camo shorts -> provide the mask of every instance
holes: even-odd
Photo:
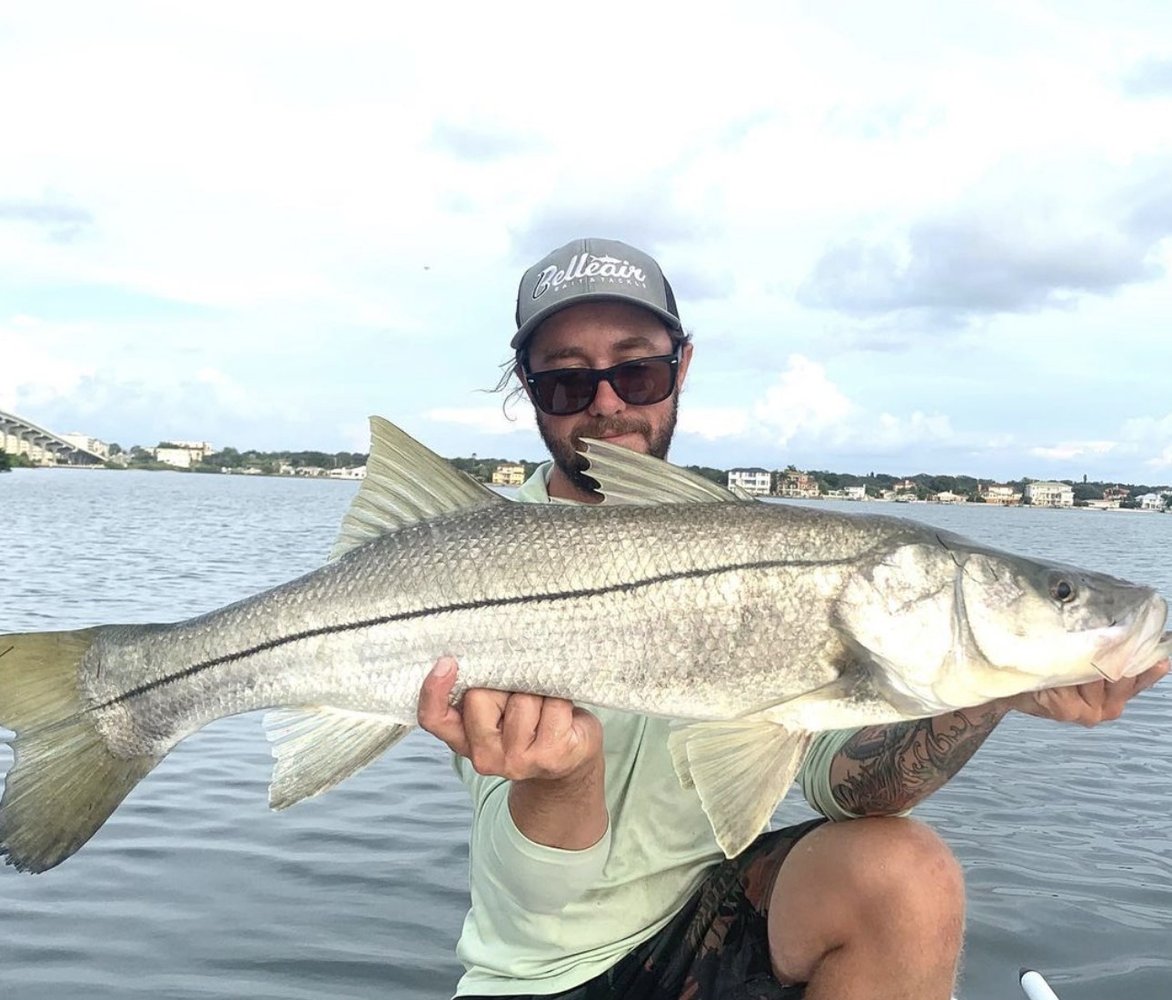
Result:
[[[767,932],[767,910],[777,872],[794,843],[825,821],[818,819],[760,835],[740,856],[715,865],[679,913],[662,929],[607,971],[584,985],[553,995],[530,995],[528,1000],[800,1000],[804,995],[804,986],[780,986],[772,974]]]

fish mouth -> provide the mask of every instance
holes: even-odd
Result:
[[[1101,653],[1092,660],[1091,665],[1105,679],[1113,682],[1140,674],[1172,653],[1172,632],[1164,632],[1168,614],[1167,604],[1154,594],[1131,623],[1113,622],[1108,632],[1124,631],[1122,637],[1116,641],[1107,643]]]

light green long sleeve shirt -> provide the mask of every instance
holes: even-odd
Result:
[[[664,926],[690,896],[709,867],[724,859],[695,790],[680,787],[667,748],[670,720],[592,707],[604,726],[605,796],[610,822],[600,842],[582,851],[561,850],[531,842],[515,827],[508,806],[508,780],[478,775],[467,759],[455,757],[455,768],[471,792],[474,808],[469,858],[471,905],[456,952],[467,969],[456,994],[510,995],[518,992],[548,994],[572,988],[600,974]],[[835,804],[830,791],[829,764],[851,732],[831,732],[817,737],[800,779],[807,800],[814,808],[836,820],[850,816]],[[526,502],[551,502],[546,489],[548,462],[522,486],[516,499]]]

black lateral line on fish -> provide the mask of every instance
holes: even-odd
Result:
[[[245,649],[196,663],[177,672],[147,682],[91,707],[93,711],[117,705],[175,682],[187,679],[206,670],[305,639],[399,622],[438,614],[537,603],[579,599],[633,591],[657,584],[719,575],[730,572],[810,565],[830,565],[832,560],[769,560],[682,571],[602,587],[543,594],[532,594],[457,603],[401,612],[360,621],[324,626],[269,640]]]

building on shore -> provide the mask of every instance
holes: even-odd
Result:
[[[1028,482],[1025,491],[1025,498],[1032,506],[1053,507],[1074,507],[1073,487],[1065,483],[1048,481]]]
[[[727,474],[727,487],[731,490],[738,488],[752,495],[770,495],[772,487],[772,475],[768,470],[758,467],[730,469]]]
[[[979,484],[978,493],[987,504],[998,504],[1007,506],[1020,504],[1022,500],[1022,493],[1016,490],[1012,486],[999,484]]]
[[[60,435],[60,438],[78,448],[108,460],[110,456],[109,446],[107,443],[79,432],[73,432]]]
[[[523,485],[525,478],[525,469],[523,465],[517,464],[501,464],[494,469],[491,478],[492,485],[517,486]]]
[[[166,443],[153,450],[156,461],[179,468],[189,469],[193,466],[202,463],[207,456],[215,451],[214,447],[208,442],[190,442],[175,441]]]
[[[918,495],[919,486],[915,480],[908,479],[893,483],[892,492],[897,495],[902,494],[909,494],[914,497]]]
[[[350,480],[360,480],[365,479],[367,472],[367,466],[359,466],[361,467],[334,469],[330,470],[326,474],[327,478]]]
[[[820,494],[817,480],[809,474],[792,469],[788,469],[778,474],[777,494],[783,497],[798,498],[817,498]]]
[[[1130,490],[1124,486],[1110,486],[1103,489],[1103,500],[1117,507],[1124,501],[1130,498]]]

